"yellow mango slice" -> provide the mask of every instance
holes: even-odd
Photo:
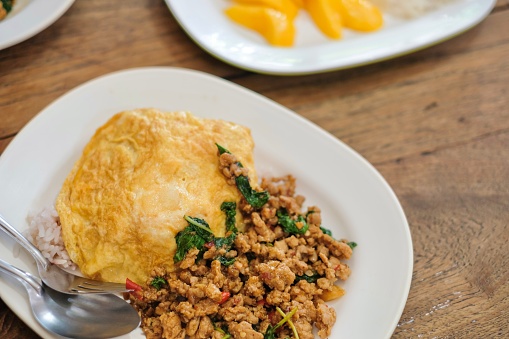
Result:
[[[339,0],[304,0],[304,6],[311,16],[316,26],[327,36],[334,39],[339,39],[342,35],[342,19],[340,11]]]
[[[282,12],[267,7],[256,5],[244,5],[239,4],[229,7],[225,12],[228,17],[235,22],[259,33],[272,45],[286,47],[292,46],[294,42],[295,32],[295,27],[292,19]]]
[[[295,5],[299,8],[304,8],[304,0],[292,0]]]
[[[249,5],[253,5],[262,6],[274,9],[284,13],[290,18],[293,19],[297,14],[299,9],[293,0],[233,0],[234,3]]]
[[[340,298],[341,297],[345,294],[345,290],[342,288],[336,285],[333,285],[331,290],[324,290],[320,296],[321,299],[325,301],[329,301]]]
[[[381,11],[368,0],[337,0],[340,4],[340,8],[344,26],[359,31],[373,31],[378,29],[383,26],[383,17]]]

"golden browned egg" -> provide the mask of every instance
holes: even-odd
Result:
[[[166,113],[153,109],[140,109],[118,113],[95,133],[65,181],[56,201],[56,208],[59,213],[65,245],[70,257],[80,268],[84,275],[105,281],[124,282],[128,278],[141,284],[145,282],[153,268],[161,266],[171,270],[176,246],[175,235],[188,225],[183,216],[188,215],[206,220],[216,236],[225,236],[225,217],[219,206],[225,201],[239,201],[240,194],[235,186],[228,185],[218,168],[217,143],[230,150],[249,170],[251,180],[256,183],[253,156],[254,143],[248,128],[225,121],[201,119],[185,112]]]

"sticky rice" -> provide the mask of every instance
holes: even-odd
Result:
[[[384,12],[399,17],[408,19],[423,15],[437,9],[442,6],[456,1],[458,0],[411,0],[407,1],[395,0],[371,0],[372,3],[382,8]]]

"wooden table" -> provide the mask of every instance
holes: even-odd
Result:
[[[382,173],[399,197],[410,224],[415,256],[412,286],[404,312],[394,333],[394,338],[509,338],[509,0],[498,0],[496,7],[486,20],[471,30],[447,42],[410,55],[364,67],[310,76],[280,77],[255,74],[234,68],[215,59],[195,45],[182,30],[161,0],[77,1],[65,15],[49,28],[29,40],[0,52],[0,153],[31,118],[52,101],[79,84],[101,75],[126,68],[157,65],[183,67],[204,71],[232,81],[267,96],[319,125],[363,155]],[[0,338],[37,338],[0,300]]]

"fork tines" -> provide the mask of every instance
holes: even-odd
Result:
[[[86,293],[116,293],[127,292],[129,291],[124,284],[119,283],[103,282],[95,280],[88,279],[80,277],[76,277],[68,289],[73,292]]]

